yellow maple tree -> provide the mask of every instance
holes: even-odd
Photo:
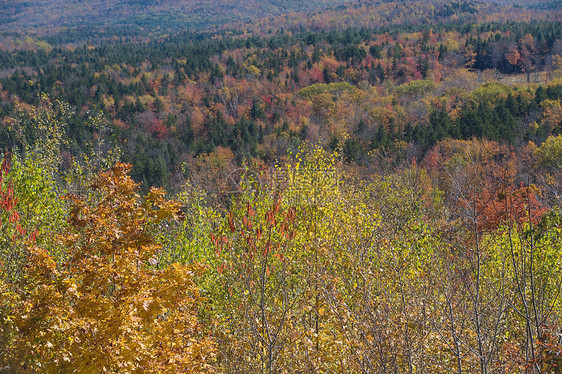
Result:
[[[213,339],[206,334],[197,314],[202,301],[193,277],[201,268],[196,265],[188,266],[178,265],[160,266],[158,258],[161,248],[152,235],[155,225],[165,220],[177,218],[179,203],[167,201],[162,190],[153,188],[143,200],[137,193],[139,187],[128,175],[131,166],[118,163],[113,169],[100,175],[92,186],[90,198],[68,197],[72,205],[69,221],[73,230],[59,239],[67,258],[58,266],[48,251],[32,245],[28,247],[25,276],[21,284],[11,286],[5,294],[9,319],[4,319],[3,330],[10,333],[8,342],[4,341],[6,367],[13,372],[74,373],[96,373],[111,372],[130,373],[211,372],[215,352]]]

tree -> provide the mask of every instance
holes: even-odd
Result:
[[[518,60],[518,65],[523,73],[525,73],[527,78],[527,83],[531,82],[530,81],[530,74],[536,67],[537,52],[534,40],[532,35],[528,34],[521,40],[520,48],[521,52],[519,62]]]
[[[538,177],[541,183],[543,189],[551,199],[555,205],[562,206],[562,135],[557,136],[549,136],[545,142],[539,147],[535,149],[533,153],[534,163],[538,173]]]
[[[61,237],[60,242],[67,257],[59,267],[47,251],[32,244],[28,244],[25,276],[21,282],[11,285],[8,297],[2,300],[0,310],[8,310],[11,322],[2,331],[12,331],[8,339],[7,349],[3,354],[10,370],[17,373],[114,372],[209,372],[214,354],[214,341],[205,334],[197,315],[201,300],[193,275],[201,269],[197,265],[187,266],[176,264],[165,267],[159,266],[158,256],[161,249],[153,235],[154,225],[177,217],[178,203],[164,200],[164,191],[153,188],[142,201],[137,194],[138,187],[128,175],[131,166],[119,163],[108,172],[100,174],[91,187],[90,200],[73,196],[68,197],[72,204],[69,220],[71,231]]]

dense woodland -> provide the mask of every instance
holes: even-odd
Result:
[[[212,28],[229,22],[249,20],[261,17],[321,9],[336,5],[344,5],[351,0],[310,0],[306,1],[294,0],[277,1],[271,0],[260,1],[210,0],[199,1],[189,0],[124,0],[111,2],[100,0],[40,0],[32,2],[24,0],[13,0],[0,4],[0,29],[9,31],[18,30],[31,30],[50,33],[62,27],[73,29],[77,27],[90,30],[94,29],[102,33],[117,31],[138,34],[163,30],[174,33],[179,29],[203,29]]]
[[[72,19],[99,7],[79,1],[60,14],[61,1],[0,4],[11,15],[1,21],[0,41],[0,373],[203,372],[232,373],[561,373],[562,361],[562,14],[559,2],[496,1],[370,1],[264,2],[258,18],[254,4],[177,2],[173,7],[163,0],[141,9],[143,1],[118,2],[110,18],[77,26]],[[33,13],[47,11],[49,22],[69,22],[58,29],[34,20]],[[206,15],[209,8],[220,17],[229,6],[236,11],[230,20]],[[177,17],[164,26],[164,9]]]

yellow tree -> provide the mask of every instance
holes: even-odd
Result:
[[[75,373],[91,373],[114,372],[130,373],[209,372],[214,354],[214,341],[205,334],[197,316],[202,299],[193,280],[200,267],[175,264],[161,269],[157,259],[161,248],[154,239],[154,226],[164,220],[176,218],[179,204],[164,199],[162,190],[154,189],[143,199],[137,194],[138,186],[128,175],[131,166],[118,163],[111,171],[101,174],[93,184],[89,201],[76,197],[69,197],[72,204],[69,221],[72,230],[59,239],[67,259],[59,267],[47,251],[31,244],[28,248],[24,281],[4,288],[7,296],[0,304],[0,311],[4,311],[2,330],[12,333],[8,339],[2,336],[6,348],[1,357],[12,372]]]
[[[293,158],[295,162],[273,169],[271,178],[259,185],[256,181],[244,181],[248,186],[233,204],[223,225],[212,238],[216,246],[216,285],[213,289],[213,310],[220,325],[217,332],[222,354],[221,365],[225,372],[255,372],[270,373],[332,371],[348,373],[347,347],[338,323],[334,321],[324,296],[323,284],[328,281],[324,267],[329,258],[330,245],[337,241],[334,231],[327,229],[338,217],[332,212],[343,210],[342,200],[337,187],[336,156],[327,154],[319,148],[308,151],[304,150]]]

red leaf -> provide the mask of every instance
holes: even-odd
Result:
[[[233,221],[233,217],[232,212],[229,212],[229,214],[228,221],[231,232],[234,232],[235,231],[235,227]]]

